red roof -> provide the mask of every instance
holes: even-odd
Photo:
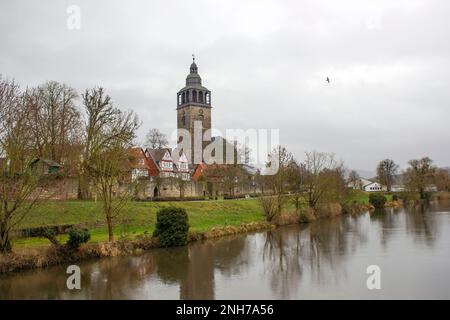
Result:
[[[208,165],[202,162],[197,165],[197,166],[192,177],[193,182],[194,181],[198,181],[202,176],[207,176],[210,178],[215,179],[219,179],[224,177],[220,174],[220,170],[216,170],[219,169],[225,169],[230,165],[224,164],[214,164]],[[207,173],[209,170],[209,174]]]
[[[198,164],[195,170],[193,175],[192,176],[192,181],[197,181],[203,176],[203,172],[207,169],[207,165],[204,163],[202,162]]]
[[[157,165],[153,160],[154,159],[149,159],[145,154],[142,148],[138,147],[133,148],[129,149],[130,161],[130,167],[133,169],[147,169],[149,173],[149,176],[158,176],[159,174],[159,169]],[[140,159],[144,159],[143,163],[139,161]]]

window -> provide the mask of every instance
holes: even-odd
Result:
[[[164,161],[163,160],[161,164],[162,168],[167,169],[172,169],[172,163],[170,162]]]
[[[144,160],[145,159],[141,158],[139,159],[138,160],[138,164],[140,165],[144,165]]]

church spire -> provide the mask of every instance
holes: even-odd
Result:
[[[195,56],[193,53],[192,56],[193,61],[190,67],[190,73],[192,74],[196,74],[198,73],[198,69],[196,64],[195,61]]]
[[[211,107],[211,93],[207,88],[202,86],[202,79],[198,73],[198,69],[197,65],[195,61],[195,56],[196,55],[192,54],[192,62],[190,66],[190,72],[186,78],[186,83],[185,87],[180,90],[177,95],[178,106],[181,106],[192,103],[203,106]]]

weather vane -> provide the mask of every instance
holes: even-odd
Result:
[[[195,56],[196,55],[192,54],[193,62],[195,62]]]

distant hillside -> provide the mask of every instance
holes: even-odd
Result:
[[[362,177],[367,178],[367,179],[374,178],[376,176],[376,172],[372,170],[355,170],[361,178]]]

